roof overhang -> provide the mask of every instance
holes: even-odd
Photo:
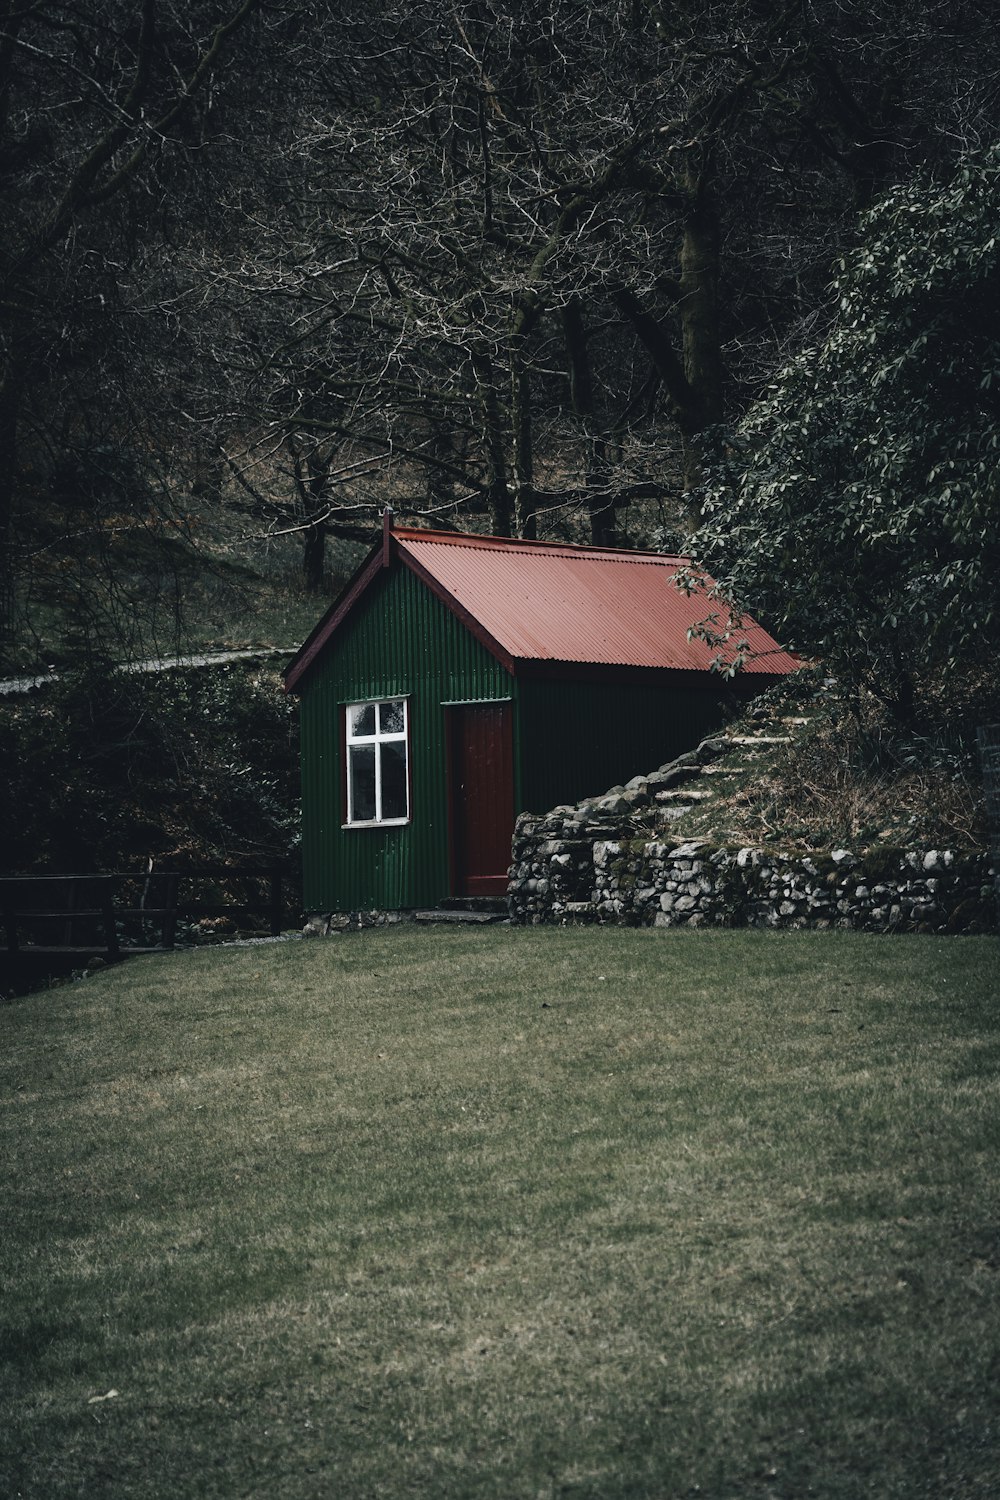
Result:
[[[681,648],[686,618],[669,602],[661,621],[662,591],[642,611],[633,603],[631,617],[615,608],[631,578],[662,578],[661,590],[668,587],[673,573],[685,567],[686,559],[600,549],[393,527],[387,511],[379,544],[371,551],[295,655],[284,674],[286,692],[300,691],[304,678],[383,572],[401,564],[420,580],[492,657],[514,676],[677,683],[686,678],[703,683],[712,676],[710,654],[699,644],[699,659],[692,660],[691,629],[687,631],[688,650]],[[552,556],[553,577],[571,567],[573,588],[586,593],[591,579],[603,580],[603,597],[589,605],[589,619],[618,619],[615,650],[637,650],[633,660],[572,657],[564,649],[581,639],[579,628],[567,630],[565,621],[573,619],[577,596],[563,581],[564,602],[558,607],[547,596],[537,559]],[[795,669],[799,664],[751,620],[761,651],[737,674],[755,691]],[[536,598],[543,616],[548,605],[551,624],[541,645],[519,626],[531,613]],[[504,595],[503,584],[516,576],[520,586],[519,594]],[[469,566],[457,568],[455,548],[470,556]],[[493,629],[474,612],[478,600]],[[601,647],[599,624],[594,626],[594,647]],[[655,661],[660,652],[675,659]],[[494,571],[497,557],[502,561],[501,573]],[[672,643],[668,653],[661,643]]]
[[[321,654],[332,635],[339,629],[385,566],[383,559],[383,549],[381,545],[370,553],[349,581],[341,593],[311,632],[284,672],[284,686],[287,693],[301,690],[299,684]]]

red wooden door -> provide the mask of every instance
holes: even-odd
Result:
[[[449,795],[453,896],[500,896],[506,892],[514,819],[512,705],[500,702],[449,706]]]

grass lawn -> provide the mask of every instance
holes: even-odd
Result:
[[[1000,951],[996,939],[890,939],[849,934],[405,928],[306,943],[186,953],[145,960],[0,1008],[4,1178],[0,1246],[0,1489],[3,1497],[466,1497],[470,1500],[773,1497],[990,1498],[1000,1495]]]

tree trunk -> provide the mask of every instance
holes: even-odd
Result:
[[[303,580],[306,591],[310,593],[318,593],[323,589],[325,573],[325,546],[327,531],[325,521],[319,520],[309,525],[304,534],[303,569]]]
[[[471,358],[477,381],[484,422],[484,434],[490,528],[494,536],[511,536],[511,500],[507,480],[503,424],[493,376],[493,367],[489,356],[481,352],[474,352]]]
[[[578,302],[572,301],[564,307],[562,317],[568,364],[571,405],[579,424],[584,450],[584,472],[592,543],[596,546],[613,547],[617,545],[616,503],[612,492],[608,461],[608,438],[606,432],[597,430],[596,406],[584,325]]]
[[[0,388],[0,656],[5,655],[13,643],[15,608],[14,604],[16,573],[15,567],[13,517],[17,452],[17,434],[19,407],[19,383],[11,373]]]
[[[426,505],[430,511],[437,512],[448,508],[454,500],[454,482],[450,471],[455,467],[455,453],[451,433],[444,421],[432,418],[428,425],[427,447],[430,458],[448,466],[448,471],[433,461],[427,465],[425,480]]]
[[[719,220],[703,177],[688,182],[688,205],[684,219],[680,259],[680,307],[684,374],[692,397],[691,417],[682,427],[685,490],[689,495],[702,479],[703,449],[700,439],[705,429],[720,423],[723,409],[723,380],[718,293],[720,253]]]
[[[325,569],[325,545],[327,533],[327,517],[324,511],[325,493],[332,455],[315,448],[303,454],[293,437],[288,437],[287,445],[292,455],[295,481],[305,525],[303,529],[303,586],[308,593],[320,592],[323,588]]]
[[[536,502],[533,475],[533,466],[530,380],[522,362],[519,351],[515,350],[512,356],[511,385],[511,411],[512,467],[516,534],[527,539],[535,539],[537,533]]]

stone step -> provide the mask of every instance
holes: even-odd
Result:
[[[505,918],[506,911],[477,911],[458,909],[437,908],[413,911],[413,920],[418,923],[431,924],[459,924],[480,925],[500,922]]]
[[[683,789],[662,791],[655,794],[655,801],[660,804],[668,803],[688,803],[705,800],[712,795],[708,790],[701,790],[688,786]]]
[[[730,742],[734,745],[751,748],[792,743],[792,735],[771,736],[757,735],[755,736],[730,736]]]
[[[440,910],[489,913],[506,915],[507,905],[505,897],[474,896],[443,898],[438,905]]]

